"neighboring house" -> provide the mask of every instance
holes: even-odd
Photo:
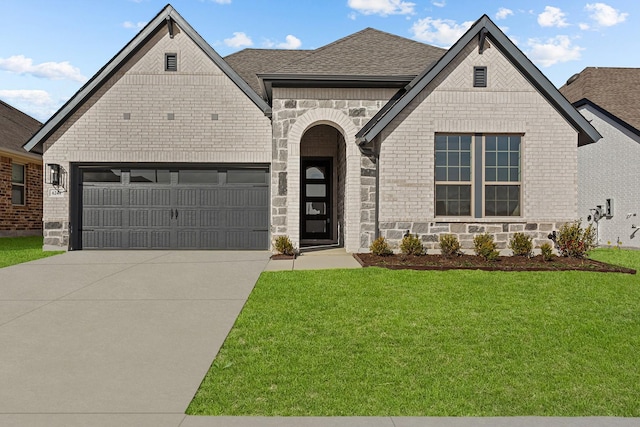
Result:
[[[550,231],[577,217],[577,146],[595,141],[601,136],[485,14],[447,51],[370,28],[314,50],[296,51],[247,49],[222,59],[170,5],[166,7],[43,126],[24,148],[44,150],[45,164],[61,166],[60,186],[68,191],[49,196],[49,186],[45,190],[45,246],[84,248],[166,248],[269,249],[275,236],[288,235],[296,245],[343,245],[348,252],[367,251],[375,236],[383,235],[396,245],[407,230],[417,234],[432,248],[441,233],[455,233],[468,249],[476,232],[492,232],[503,249],[512,232],[528,231],[540,244]]]
[[[640,248],[640,154],[640,68],[611,68],[589,67],[570,78],[560,91],[603,136],[599,143],[580,147],[578,151],[578,215],[586,222],[590,222],[597,226],[598,243],[603,246],[611,245]]]
[[[42,170],[42,154],[35,148],[31,153],[26,152],[21,148],[39,128],[43,124],[0,100],[0,237],[15,236],[42,235],[42,201],[43,197]]]

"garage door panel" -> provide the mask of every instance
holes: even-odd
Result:
[[[127,168],[122,168],[122,182],[103,182],[93,181],[82,186],[82,224],[81,243],[84,248],[161,249],[267,249],[269,245],[269,186],[247,182],[227,183],[224,178],[203,182],[186,180],[181,184],[179,172],[170,172],[172,178],[168,180],[130,183]],[[213,172],[197,170],[198,176],[217,176],[218,171]],[[264,170],[258,173],[268,178],[268,173]]]
[[[221,189],[217,188],[211,188],[207,189],[199,189],[199,206],[204,207],[218,207],[224,205],[226,201],[224,198],[225,195]]]
[[[129,191],[129,206],[171,206],[171,189],[167,188],[165,189],[143,188],[131,188]]]
[[[150,231],[151,244],[151,248],[162,249],[168,249],[172,248],[171,236],[171,232],[168,230],[161,231]]]
[[[205,209],[200,211],[198,226],[201,228],[217,228],[222,226],[221,217],[222,219],[222,212],[218,210],[213,210]]]
[[[83,239],[84,247],[89,248],[114,249],[118,249],[123,247],[122,231],[118,230],[98,230],[96,231],[87,231],[83,232]]]

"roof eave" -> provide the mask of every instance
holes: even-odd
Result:
[[[639,129],[620,118],[602,107],[586,98],[583,98],[571,104],[577,109],[586,106],[592,108],[602,114],[637,136],[640,136],[640,129]],[[582,145],[587,145],[585,144],[579,144]]]
[[[273,87],[319,87],[350,88],[401,88],[405,86],[416,77],[413,75],[350,75],[302,74],[289,74],[261,73],[257,76],[268,102],[272,100],[272,91]]]

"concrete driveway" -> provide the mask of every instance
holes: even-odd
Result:
[[[269,252],[159,251],[80,251],[0,269],[0,425],[123,425],[178,426],[184,419],[184,412],[268,261]]]

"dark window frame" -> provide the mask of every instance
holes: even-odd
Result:
[[[434,141],[434,218],[521,218],[523,214],[522,204],[523,200],[523,175],[522,148],[524,135],[516,133],[486,134],[474,134],[462,133],[458,134],[442,133],[435,133]],[[469,151],[471,155],[470,163],[471,169],[470,177],[459,178],[454,174],[455,180],[451,180],[448,171],[446,175],[436,171],[444,166],[438,163],[438,158],[446,154],[448,167],[448,154],[451,150],[449,146],[449,140],[458,138],[461,142],[463,138],[471,138],[471,145],[469,150],[462,150],[462,143],[460,153]],[[502,169],[509,171],[507,177],[503,179],[491,178],[487,170]],[[498,148],[497,143],[498,139],[506,139],[507,148]],[[470,188],[471,196],[469,201],[468,195],[462,196],[463,187]],[[506,163],[502,164],[498,158],[501,152],[506,156]],[[488,148],[488,140],[495,141],[496,147]],[[497,191],[509,193],[506,197],[499,196]],[[487,161],[490,155],[494,155],[496,162]],[[488,194],[494,191],[493,199],[489,200]],[[498,202],[506,202],[506,206],[498,206]],[[493,203],[493,209],[489,209],[488,201]],[[454,169],[463,165],[453,164]],[[450,213],[456,210],[456,203],[458,203],[457,213]],[[508,212],[499,215],[494,212]],[[462,207],[463,202],[469,205]],[[443,148],[443,140],[447,147]],[[441,179],[437,180],[438,174]],[[465,189],[465,194],[469,191]]]
[[[26,196],[27,190],[26,192],[27,174],[27,168],[25,164],[15,163],[12,162],[12,171],[11,188],[12,198],[11,196],[12,205],[17,206],[26,206]],[[22,168],[22,182],[14,181],[13,176],[13,168],[17,166]],[[19,189],[21,197],[21,203],[17,203],[14,199],[14,189]]]

